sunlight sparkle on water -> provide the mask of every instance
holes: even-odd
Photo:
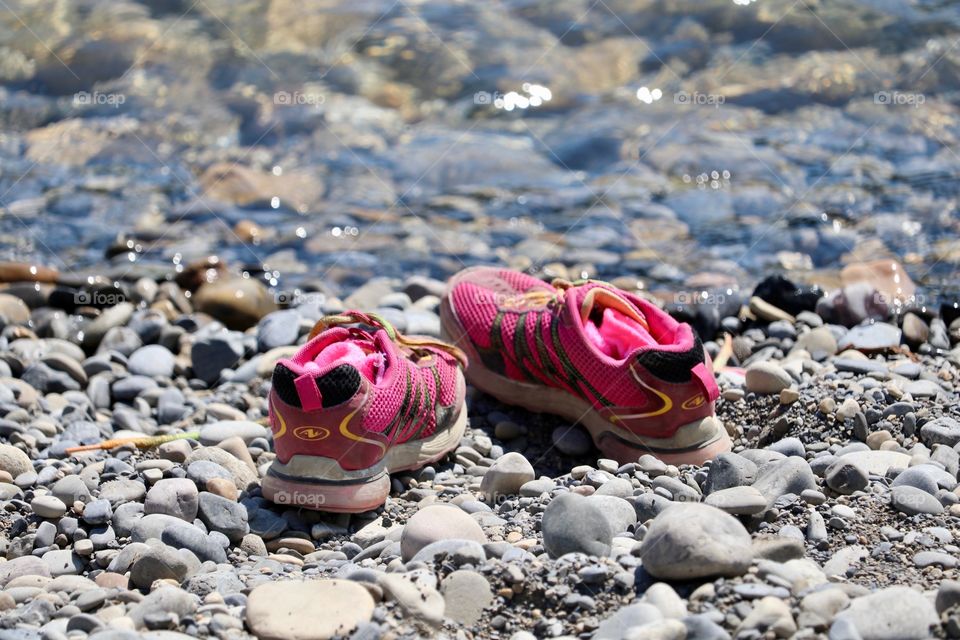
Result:
[[[542,85],[527,83],[522,84],[522,93],[511,91],[501,96],[498,94],[493,103],[496,108],[511,112],[515,109],[526,109],[532,107],[538,107],[552,99],[552,93],[550,89]]]
[[[658,88],[651,89],[645,86],[638,88],[636,95],[638,100],[646,104],[650,104],[661,99],[662,97],[662,91]]]

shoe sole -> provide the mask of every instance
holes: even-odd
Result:
[[[669,464],[700,464],[732,449],[732,443],[721,421],[711,416],[680,426],[671,438],[655,438],[643,437],[623,429],[611,430],[611,424],[586,401],[560,389],[513,380],[485,368],[449,302],[445,296],[440,305],[442,338],[464,350],[470,362],[466,376],[469,383],[478,389],[509,405],[519,406],[531,412],[557,415],[586,427],[598,449],[606,456],[622,463],[635,462],[641,455],[651,454]],[[458,280],[456,275],[450,282],[451,290]]]
[[[358,513],[372,510],[382,505],[390,493],[390,474],[419,468],[442,459],[459,445],[467,424],[467,409],[463,406],[457,419],[450,428],[424,439],[391,446],[384,458],[377,466],[353,472],[343,470],[335,459],[316,456],[294,455],[288,463],[273,462],[261,484],[263,496],[277,504],[336,513]]]

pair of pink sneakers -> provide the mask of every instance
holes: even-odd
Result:
[[[307,342],[292,358],[279,361],[274,371],[268,406],[277,456],[262,484],[263,494],[275,503],[335,512],[362,512],[381,505],[390,491],[389,473],[418,468],[442,458],[459,445],[467,423],[465,400],[466,381],[503,402],[533,411],[555,414],[586,427],[605,456],[627,463],[649,452],[671,464],[700,463],[730,449],[730,440],[713,410],[718,391],[708,356],[693,330],[641,298],[599,281],[545,283],[523,273],[492,267],[474,267],[454,275],[440,306],[444,341],[402,335],[380,316],[354,311],[320,319]]]

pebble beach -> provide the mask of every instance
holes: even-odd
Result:
[[[957,213],[960,121],[960,7],[938,2],[727,0],[505,0],[501,2],[337,0],[8,0],[0,3],[0,640],[283,640],[530,639],[635,640],[759,639],[900,640],[960,637],[960,217]],[[439,303],[451,274],[480,263],[503,265],[545,279],[599,278],[647,298],[696,329],[712,359],[721,394],[715,409],[735,446],[703,466],[671,466],[648,454],[626,463],[603,458],[579,424],[509,406],[467,387],[468,430],[453,455],[417,471],[391,475],[391,495],[380,509],[350,516],[266,501],[260,483],[275,456],[266,406],[274,365],[302,345],[319,317],[349,309],[376,311],[404,333],[440,337]]]

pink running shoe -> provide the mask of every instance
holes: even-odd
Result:
[[[441,317],[445,338],[461,347],[468,355],[467,381],[505,403],[560,416],[586,426],[602,454],[626,464],[649,452],[670,464],[700,463],[732,448],[723,424],[714,416],[714,402],[719,393],[708,356],[690,325],[679,323],[651,303],[600,281],[573,283],[556,280],[552,286],[523,273],[492,267],[473,267],[453,276],[441,305]]]
[[[399,335],[387,321],[375,315],[352,311],[319,320],[308,341],[291,359],[281,359],[275,367],[269,401],[269,415],[277,456],[262,483],[263,496],[275,503],[331,512],[362,512],[379,507],[390,493],[389,473],[417,468],[440,459],[458,445],[466,427],[465,384],[461,369],[467,362],[461,350],[434,340]],[[359,323],[372,328],[345,327]]]

